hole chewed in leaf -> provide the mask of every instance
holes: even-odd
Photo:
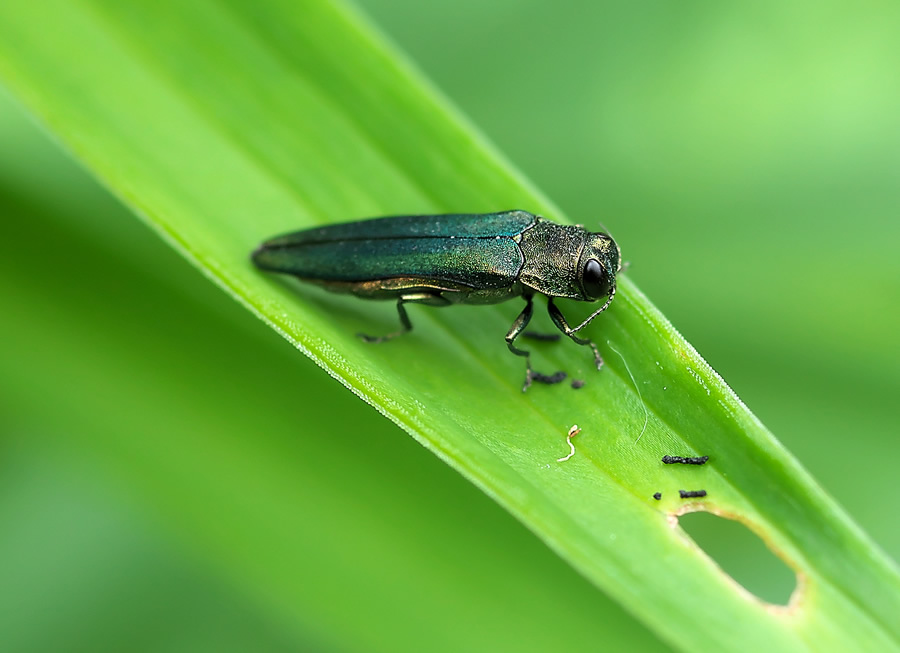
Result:
[[[733,515],[722,513],[716,514],[702,510],[698,505],[686,506],[678,513],[669,515],[672,526],[680,526],[705,554],[714,561],[723,572],[743,590],[755,598],[769,605],[771,609],[780,612],[791,611],[797,604],[804,589],[804,575],[790,566],[770,548],[764,540]]]

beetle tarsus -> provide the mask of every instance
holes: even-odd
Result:
[[[379,343],[387,341],[411,331],[413,328],[403,304],[411,300],[401,297],[397,303],[397,309],[401,324],[401,330],[381,336],[373,336],[361,333],[355,334],[366,343]]]
[[[590,340],[580,338],[574,335],[574,333],[566,333],[567,336],[579,345],[588,346],[590,347],[594,355],[594,361],[598,370],[602,368],[603,364],[603,360],[598,348],[594,342]]]
[[[595,343],[588,341],[588,345],[589,344],[594,354],[595,362],[597,369],[600,370],[603,365],[603,360]]]
[[[531,366],[529,361],[526,368],[526,378],[522,390],[523,393],[527,391],[530,386],[535,382],[551,385],[560,383],[568,377],[567,373],[563,371],[558,371],[552,375],[548,375],[535,371]]]
[[[365,342],[370,344],[386,342],[398,336],[402,335],[407,332],[404,330],[382,335],[384,336],[374,336],[362,333],[357,333],[356,336]]]
[[[526,368],[526,376],[525,381],[522,388],[522,392],[525,393],[532,384],[534,376],[534,373],[532,369],[529,361]]]
[[[568,376],[565,371],[558,371],[551,375],[547,375],[537,372],[532,372],[532,381],[548,384],[558,384],[565,380]]]
[[[561,336],[559,333],[545,333],[530,331],[524,331],[521,335],[526,338],[537,341],[556,342],[560,340]]]

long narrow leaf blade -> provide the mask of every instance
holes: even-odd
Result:
[[[353,14],[339,6],[316,2],[226,3],[120,3],[84,0],[80,2],[9,3],[0,9],[0,72],[11,88],[80,159],[210,276],[346,385],[502,503],[572,564],[673,643],[688,649],[860,647],[884,651],[900,640],[900,581],[896,570],[767,432],[721,380],[626,278],[612,308],[587,333],[599,342],[608,365],[597,374],[586,352],[566,342],[538,360],[544,367],[567,369],[588,382],[578,393],[558,386],[520,393],[522,366],[501,344],[512,315],[507,307],[415,311],[416,332],[405,340],[374,348],[354,338],[355,331],[393,328],[391,307],[357,303],[263,276],[248,263],[248,253],[262,238],[291,229],[366,216],[402,213],[478,212],[520,207],[565,220]],[[798,573],[801,588],[789,610],[776,610],[735,589],[735,585],[672,526],[670,516],[685,506],[673,490],[690,478],[710,493],[696,507],[733,516],[752,526]],[[691,478],[658,462],[667,453],[709,454],[710,463]],[[575,422],[583,428],[575,458],[558,464],[564,434]]]

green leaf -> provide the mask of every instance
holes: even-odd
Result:
[[[508,354],[501,340],[515,313],[513,306],[410,310],[417,329],[409,337],[378,347],[366,346],[352,334],[391,330],[395,319],[393,307],[358,302],[261,275],[247,261],[252,246],[271,234],[339,220],[396,213],[478,212],[518,207],[566,219],[515,172],[352,12],[324,3],[125,4],[101,2],[45,2],[38,8],[15,2],[0,9],[0,72],[11,88],[89,168],[202,270],[347,386],[502,504],[570,563],[668,641],[684,649],[885,649],[899,646],[900,575],[782,448],[721,380],[625,277],[613,306],[587,332],[600,343],[607,366],[597,374],[587,352],[569,343],[540,348],[539,369],[564,369],[588,382],[578,393],[563,387],[539,387],[521,395],[522,362]],[[797,571],[802,583],[788,611],[774,609],[742,592],[684,536],[670,517],[686,506],[727,515],[745,522]],[[703,468],[673,469],[659,463],[668,454],[711,456]],[[566,433],[574,423],[582,428],[575,457],[561,464]],[[678,488],[708,490],[702,502],[686,504],[676,497]],[[253,528],[278,538],[278,523],[257,518]],[[237,542],[233,559],[248,564]]]
[[[0,286],[0,305],[14,307],[12,319],[0,320],[3,451],[0,502],[0,627],[7,649],[19,651],[148,649],[183,649],[186,636],[193,651],[297,650],[430,651],[587,649],[600,639],[617,650],[660,650],[660,642],[564,563],[500,507],[341,386],[326,379],[309,358],[294,355],[277,334],[202,277],[186,261],[134,219],[17,113],[0,102],[0,139],[16,147],[0,160],[0,213],[8,218],[0,250],[0,278],[17,280]]]

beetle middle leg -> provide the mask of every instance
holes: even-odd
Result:
[[[399,296],[397,304],[397,309],[401,324],[401,330],[381,336],[373,336],[361,333],[356,334],[359,338],[368,343],[377,343],[384,342],[411,331],[413,327],[404,306],[407,303],[419,303],[434,306],[448,306],[451,302],[440,295],[429,293],[412,293]]]
[[[521,335],[522,337],[537,341],[550,342],[556,342],[560,340],[561,336],[559,333],[547,333],[531,331],[524,331]]]
[[[505,337],[509,349],[514,355],[526,357],[526,378],[522,390],[526,391],[534,381],[551,384],[560,382],[566,378],[566,372],[558,372],[553,375],[547,375],[534,371],[531,365],[530,352],[516,347],[514,342],[527,326],[533,316],[533,299],[531,295],[526,295],[526,305],[514,322]]]
[[[552,296],[548,301],[548,311],[552,320],[559,330],[579,345],[588,346],[592,349],[597,369],[600,370],[603,364],[603,360],[595,343],[588,339],[584,339],[577,336],[559,309],[554,303]]]

